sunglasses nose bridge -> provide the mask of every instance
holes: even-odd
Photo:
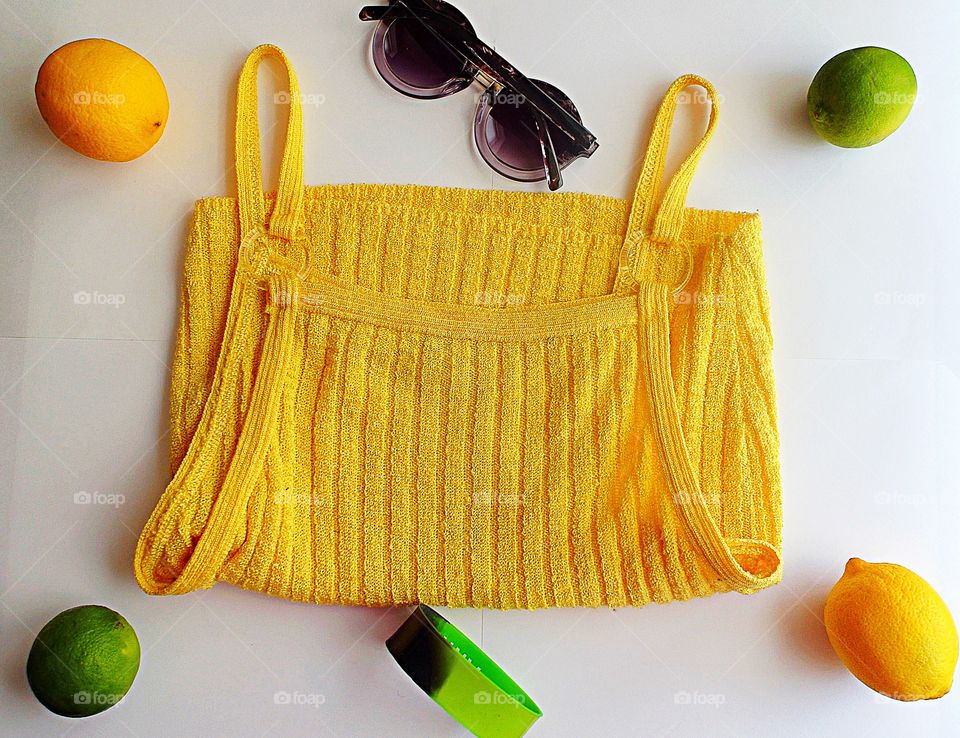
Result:
[[[474,67],[473,80],[482,85],[485,91],[495,94],[499,94],[504,89],[504,85],[491,75],[479,67]]]
[[[491,91],[496,95],[502,87],[496,80],[487,74],[481,69],[473,64],[467,63],[461,75],[449,81],[443,89],[441,96],[453,94],[464,89],[464,80],[469,80],[468,86],[473,83],[478,83],[483,86],[485,92]]]

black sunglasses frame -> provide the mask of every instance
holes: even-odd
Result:
[[[478,37],[471,28],[461,25],[442,12],[441,7],[451,4],[434,0],[390,0],[386,6],[364,6],[358,17],[363,21],[389,21],[394,18],[404,18],[418,21],[433,37],[469,66],[476,81],[486,78],[502,88],[517,94],[531,107],[543,158],[545,178],[551,191],[562,187],[561,168],[547,123],[547,120],[572,143],[571,153],[565,165],[576,159],[591,156],[599,146],[595,136],[572,114]]]

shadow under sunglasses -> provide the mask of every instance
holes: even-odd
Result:
[[[557,88],[545,82],[528,78],[478,38],[466,17],[451,4],[437,0],[391,0],[386,6],[365,6],[359,14],[362,21],[379,21],[373,37],[372,53],[375,66],[386,82],[400,93],[420,99],[434,99],[454,94],[476,82],[484,86],[474,120],[474,137],[479,152],[488,165],[503,176],[519,181],[529,182],[546,180],[551,191],[562,187],[561,170],[577,159],[591,156],[598,146],[596,139],[584,126],[573,102]]]

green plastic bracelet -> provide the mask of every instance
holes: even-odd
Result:
[[[420,605],[386,642],[386,646],[399,665],[421,689],[464,727],[479,738],[517,738],[525,733],[543,713],[533,701],[496,663],[454,626],[431,608]]]

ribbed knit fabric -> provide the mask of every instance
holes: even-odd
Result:
[[[658,116],[634,203],[586,194],[543,194],[386,185],[302,186],[299,91],[291,68],[290,122],[278,199],[262,198],[256,122],[255,66],[263,55],[285,56],[273,46],[254,50],[240,78],[237,141],[240,198],[199,200],[189,239],[171,387],[173,479],[140,537],[135,564],[138,582],[150,594],[179,594],[220,580],[297,601],[375,605],[410,603],[506,608],[642,605],[732,590],[752,592],[780,580],[780,486],[767,299],[757,215],[684,208],[687,185],[717,118],[715,100],[707,133],[662,195],[657,194],[677,94],[690,83],[713,89],[700,77],[681,77],[668,91]]]

